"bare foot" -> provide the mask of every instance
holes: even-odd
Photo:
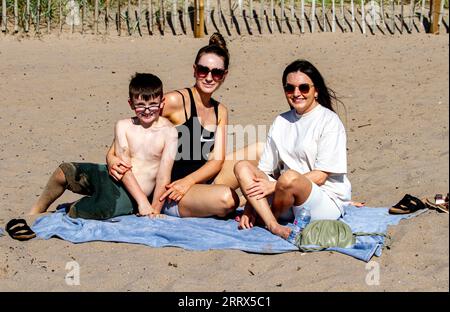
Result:
[[[278,224],[270,228],[270,231],[274,234],[284,239],[287,239],[291,231],[292,230],[288,227]]]

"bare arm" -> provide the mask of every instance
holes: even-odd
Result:
[[[162,196],[166,189],[165,186],[170,183],[171,177],[171,173],[174,161],[177,151],[177,146],[178,135],[177,131],[174,127],[169,129],[166,134],[166,138],[164,148],[162,155],[156,178],[156,184],[154,190],[152,205],[155,213],[160,213],[164,202],[158,199]]]
[[[123,176],[128,170],[132,168],[131,163],[128,162],[121,158],[116,156],[115,152],[116,148],[115,150],[116,139],[114,139],[112,144],[109,149],[106,157],[106,161],[108,169],[109,174],[117,181],[120,181],[123,177]]]
[[[139,215],[148,215],[153,213],[153,209],[148,200],[147,195],[143,192],[136,179],[132,171],[133,170],[129,170],[123,175],[122,182],[124,186],[135,200],[138,205]],[[131,156],[129,150],[128,141],[126,137],[126,126],[127,128],[126,122],[120,121],[116,123],[115,134],[115,145],[114,143],[115,151],[118,156],[126,162],[131,163]]]
[[[161,201],[167,197],[172,200],[179,201],[185,195],[192,185],[207,181],[217,175],[220,171],[223,165],[225,159],[226,145],[226,129],[228,121],[227,110],[222,104],[219,108],[219,120],[215,135],[214,150],[209,154],[209,159],[201,168],[181,179],[173,182],[166,186],[167,190],[160,198]]]
[[[303,175],[306,177],[311,181],[317,185],[320,186],[324,184],[329,175],[329,173],[323,171],[317,170],[313,170]]]

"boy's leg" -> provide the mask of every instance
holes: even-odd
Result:
[[[64,173],[59,166],[49,179],[43,191],[39,197],[37,201],[30,210],[29,215],[39,214],[45,212],[53,202],[63,194],[66,189],[67,181]]]
[[[131,199],[131,195],[126,191],[121,182],[114,181],[109,175],[106,165],[101,164],[83,163],[76,164],[78,174],[83,177],[91,191],[90,196],[86,196],[72,204],[68,212],[68,217],[77,218],[103,220],[122,215],[132,214],[135,207],[135,202]]]

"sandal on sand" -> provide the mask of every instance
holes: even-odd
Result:
[[[406,194],[398,203],[390,208],[389,211],[390,214],[406,214],[414,212],[426,208],[425,204],[419,199],[415,197],[408,194]]]
[[[8,222],[6,226],[6,230],[10,236],[14,239],[21,241],[25,241],[33,238],[37,236],[36,235],[27,224],[25,220],[23,219],[13,219]]]
[[[442,204],[437,204],[427,198],[425,200],[425,204],[428,208],[433,209],[434,209],[438,210],[442,212],[449,213],[448,209],[448,205],[449,205],[448,201]]]

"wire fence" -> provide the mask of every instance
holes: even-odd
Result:
[[[329,32],[344,32],[393,34],[422,33],[429,32],[434,18],[438,18],[438,28],[441,33],[448,33],[449,18],[448,9],[448,0],[442,0],[437,12],[433,12],[430,2],[425,0],[271,0],[267,1],[239,0],[204,0],[205,35],[217,31],[227,35],[290,34]],[[194,13],[194,1],[184,0],[1,0],[0,30],[6,34],[31,34],[73,33],[120,36],[189,35],[193,35],[195,19],[199,15]]]

